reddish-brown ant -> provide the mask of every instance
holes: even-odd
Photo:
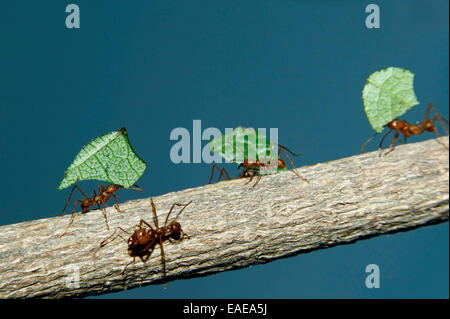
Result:
[[[67,227],[63,234],[60,235],[60,237],[64,236],[73,222],[76,208],[77,204],[80,203],[82,212],[86,212],[90,206],[98,205],[99,210],[102,205],[106,226],[109,231],[109,227],[107,219],[105,204],[112,196],[115,202],[114,206],[118,212],[122,212],[119,207],[116,193],[120,188],[125,188],[119,185],[115,184],[110,184],[105,187],[100,184],[99,187],[99,193],[98,195],[94,189],[94,195],[91,199],[83,192],[79,186],[75,185],[72,189],[68,199],[63,210],[61,214],[64,213],[72,197],[74,190],[76,189],[86,198],[83,200],[76,200],[73,209],[71,217]],[[137,190],[143,192],[143,190],[137,187],[130,188],[125,189],[131,189]]]
[[[380,150],[385,138],[393,131],[395,131],[393,138],[389,146],[389,151],[385,155],[389,154],[394,148],[395,141],[398,140],[400,144],[401,142],[399,134],[401,132],[404,138],[404,143],[406,143],[408,138],[412,135],[417,135],[421,134],[426,131],[435,133],[437,137],[441,137],[440,136],[434,123],[437,120],[441,126],[448,136],[448,128],[444,125],[444,121],[448,126],[448,121],[438,113],[432,103],[429,103],[425,115],[424,120],[415,124],[410,124],[403,120],[399,119],[395,119],[384,126],[389,128],[389,130],[382,138],[378,147],[378,150]],[[365,147],[365,146],[379,133],[375,133],[365,142],[361,149],[362,153]],[[429,119],[429,113],[432,108],[435,115],[434,118]],[[439,142],[448,150],[448,146],[446,145],[438,139]]]
[[[118,230],[130,235],[130,233],[120,227],[117,227],[116,231],[109,237],[100,243],[101,248],[119,236],[124,240],[127,241],[128,247],[128,254],[134,259],[126,265],[122,272],[122,276],[127,268],[127,267],[134,263],[137,256],[144,262],[147,261],[153,251],[156,244],[159,244],[161,252],[161,258],[163,270],[163,276],[165,279],[166,275],[165,256],[163,246],[163,241],[181,240],[185,237],[190,238],[182,229],[180,224],[176,220],[186,207],[192,203],[192,201],[186,204],[174,203],[170,209],[165,220],[164,226],[160,227],[159,228],[155,205],[151,197],[150,202],[152,208],[154,223],[157,228],[154,228],[142,218],[137,226],[137,228],[131,236],[127,240],[119,235],[115,235]],[[175,206],[183,207],[173,220],[167,225],[169,217]],[[166,288],[166,284],[164,282],[164,289]]]
[[[238,169],[244,168],[243,169],[237,178],[250,178],[246,184],[250,183],[253,180],[254,176],[257,176],[257,180],[253,186],[254,187],[258,184],[262,176],[260,169],[263,168],[271,168],[271,162],[263,162],[259,160],[245,159],[243,160],[245,161],[239,164]],[[308,182],[308,180],[301,176],[296,170],[295,166],[286,152],[287,151],[294,156],[300,156],[300,154],[296,154],[294,153],[286,147],[278,144],[277,169],[278,171],[287,169],[285,161],[279,156],[282,151],[294,169],[294,173],[303,180]],[[214,175],[214,169],[217,169],[220,173],[217,181],[219,181],[221,177],[225,177],[229,180],[230,179],[229,175],[224,168],[220,169],[217,164],[213,164],[212,170],[209,182],[210,184]]]

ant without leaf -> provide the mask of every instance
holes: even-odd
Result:
[[[402,133],[404,138],[404,143],[406,143],[408,138],[412,135],[417,135],[421,134],[426,131],[435,133],[437,137],[441,137],[440,136],[434,123],[437,120],[441,126],[448,136],[448,121],[438,113],[432,103],[429,103],[425,115],[424,120],[415,124],[410,124],[403,120],[399,119],[395,119],[384,126],[389,128],[389,130],[382,138],[378,147],[378,150],[380,150],[385,139],[392,131],[396,131],[389,146],[389,151],[385,155],[389,154],[394,148],[395,141],[398,140],[401,144],[399,133]],[[375,133],[365,142],[361,149],[362,153],[365,147],[365,146],[379,133]],[[429,113],[432,108],[435,116],[436,117],[429,119]],[[439,142],[448,150],[448,146],[443,143],[438,139]],[[447,129],[444,123],[444,121],[447,125]]]
[[[128,247],[128,254],[134,259],[126,265],[122,272],[122,276],[129,265],[135,262],[136,257],[139,257],[143,262],[147,261],[154,249],[156,244],[160,244],[162,267],[163,265],[163,277],[166,278],[165,256],[163,246],[163,241],[181,240],[185,237],[190,238],[182,229],[180,224],[176,220],[186,207],[192,203],[192,201],[186,204],[174,203],[170,209],[165,220],[164,226],[159,227],[155,204],[150,197],[150,203],[152,208],[154,223],[157,228],[153,228],[149,223],[142,219],[134,232],[127,240],[119,235],[115,236],[116,232],[119,230],[129,235],[131,234],[119,226],[116,231],[109,237],[100,243],[100,247],[105,246],[119,236],[124,240],[127,241]],[[173,220],[167,225],[169,217],[175,206],[179,206],[183,207]],[[166,285],[164,282],[164,289],[166,289]]]
[[[77,204],[80,203],[82,212],[86,212],[90,206],[98,205],[99,209],[102,207],[107,229],[109,229],[106,212],[105,203],[113,196],[115,203],[115,207],[118,212],[124,212],[119,209],[119,205],[117,199],[117,195],[115,194],[118,190],[122,188],[127,189],[132,189],[137,190],[143,192],[143,190],[137,187],[125,188],[119,185],[115,184],[111,184],[105,187],[100,184],[99,187],[99,192],[98,196],[94,189],[94,195],[91,199],[83,192],[79,186],[75,185],[72,189],[68,199],[64,208],[61,214],[64,213],[72,197],[74,190],[76,189],[86,198],[83,200],[76,200],[73,209],[71,217],[67,227],[63,234],[60,235],[60,237],[64,236],[68,230],[74,220],[74,216]]]
[[[238,167],[238,169],[243,168],[242,172],[241,172],[237,178],[250,178],[246,184],[250,183],[253,180],[254,176],[257,176],[257,180],[253,186],[254,187],[258,184],[262,176],[260,173],[260,168],[263,167],[270,168],[271,164],[267,162],[262,162],[258,160],[254,161],[253,160],[245,159]],[[286,169],[286,164],[284,160],[279,157],[281,151],[284,154],[294,169],[294,173],[300,178],[308,183],[308,180],[300,175],[296,170],[295,166],[286,152],[287,151],[294,156],[299,156],[302,154],[296,154],[294,153],[286,147],[278,144],[277,169]],[[229,180],[231,179],[225,169],[225,168],[220,169],[217,164],[213,164],[213,165],[209,182],[210,184],[212,180],[214,175],[214,169],[217,169],[220,173],[217,181],[219,181],[221,177],[225,177]]]

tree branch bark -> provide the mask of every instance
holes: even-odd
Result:
[[[400,146],[387,156],[379,156],[379,152],[366,153],[334,161],[298,168],[300,173],[310,181],[306,183],[289,171],[263,177],[255,188],[241,179],[193,188],[153,197],[161,224],[173,202],[184,203],[193,201],[178,219],[184,230],[191,238],[176,243],[164,242],[168,281],[180,278],[194,277],[270,261],[278,258],[312,250],[350,242],[376,235],[413,228],[431,223],[447,221],[449,217],[449,153],[436,139]],[[162,269],[159,247],[155,248],[149,260],[143,264],[139,259],[122,275],[122,269],[133,259],[127,255],[127,245],[120,237],[102,248],[98,244],[120,226],[132,232],[141,218],[153,224],[149,198],[119,204],[124,213],[117,213],[113,206],[107,208],[110,231],[106,230],[102,210],[79,214],[65,237],[58,238],[67,225],[70,215],[42,219],[0,227],[0,298],[17,298],[40,297],[48,298],[75,297],[106,293],[153,283],[162,283]],[[448,136],[439,140],[448,145]]]

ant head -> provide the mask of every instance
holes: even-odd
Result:
[[[120,185],[115,184],[111,184],[107,186],[106,187],[106,192],[111,193],[113,193],[117,191],[120,187]]]
[[[181,230],[181,226],[178,222],[174,221],[172,221],[169,225],[168,227],[171,233],[172,232],[180,232]]]
[[[396,130],[401,129],[404,127],[404,122],[398,119],[396,119],[392,121],[387,124],[387,126],[388,128]]]
[[[286,168],[286,165],[284,160],[280,158],[278,158],[278,168],[282,169]]]
[[[176,240],[180,239],[182,231],[181,225],[177,222],[176,221],[172,221],[169,225],[168,228],[170,232],[170,237],[171,237]]]

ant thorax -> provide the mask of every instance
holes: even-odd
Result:
[[[421,134],[424,130],[420,123],[419,124],[411,125],[409,126],[407,131],[410,131],[407,133],[410,133],[414,135],[416,135]],[[409,134],[407,135],[409,138]]]

